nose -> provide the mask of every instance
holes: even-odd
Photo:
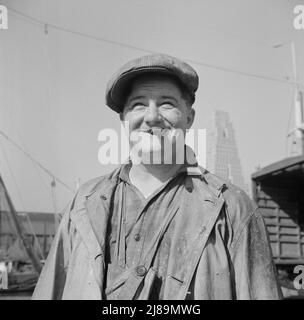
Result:
[[[162,121],[162,118],[159,112],[159,110],[155,102],[151,101],[149,103],[149,107],[147,108],[145,113],[144,120],[148,126],[152,127],[155,126],[159,125]]]

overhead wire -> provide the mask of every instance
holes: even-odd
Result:
[[[4,148],[0,142],[0,147],[4,158],[8,167],[16,188],[19,199],[22,207],[29,226],[30,227],[30,231],[32,234],[34,238],[34,243],[36,243],[36,247],[37,247],[42,258],[44,259],[44,255],[41,248],[40,244],[36,235],[32,224],[27,212],[26,213],[24,202],[15,176],[8,160]]]
[[[10,162],[8,161],[6,153],[4,148],[2,144],[0,142],[0,148],[2,152],[3,156],[4,159],[11,175],[16,188],[19,200],[22,207],[25,208],[24,202],[19,188],[18,187],[16,179],[12,169],[10,165]]]
[[[30,160],[31,162],[33,167],[37,173],[38,176],[41,181],[47,192],[48,194],[49,192],[48,188],[47,186],[41,175],[40,171],[39,171],[36,163],[31,159]],[[19,130],[16,130],[18,134],[18,136],[22,143],[23,147],[24,150],[29,153],[28,150],[28,149],[25,144],[20,134]]]
[[[104,38],[68,28],[47,22],[43,21],[25,13],[15,9],[7,6],[10,12],[12,12],[15,16],[23,18],[26,21],[40,26],[44,28],[45,34],[48,34],[50,28],[82,37],[93,40],[102,42],[127,48],[146,53],[157,53],[157,51],[151,50],[137,46],[117,41]],[[215,70],[237,74],[243,76],[251,77],[259,79],[266,80],[293,85],[297,84],[303,86],[303,83],[298,82],[294,80],[278,78],[273,77],[265,75],[257,74],[243,71],[225,67],[211,64],[199,61],[190,59],[185,59],[187,62],[201,66],[207,68],[215,69]]]
[[[57,211],[56,201],[55,196],[55,185],[56,187],[55,181],[53,177],[50,178],[52,178],[50,190],[49,189],[42,177],[39,169],[36,163],[31,159],[30,159],[33,166],[36,171],[48,194],[51,193],[51,199],[54,211],[54,215],[55,225],[57,226],[56,229],[57,230],[59,218],[58,216],[59,214]],[[24,147],[25,145],[19,134],[19,132],[17,129],[19,137],[21,140],[23,144],[23,147],[26,151],[27,152],[26,148]],[[31,228],[34,233],[34,229],[32,226]],[[42,256],[43,257],[42,251],[40,249]]]
[[[28,157],[34,162],[36,163],[38,167],[39,167],[46,173],[60,184],[70,191],[74,194],[75,192],[76,191],[60,179],[57,177],[49,170],[45,167],[38,161],[34,158],[33,158],[31,154],[27,152],[22,148],[5,133],[1,130],[0,131],[0,135],[2,136],[18,149],[20,151],[26,155]]]
[[[20,16],[29,20],[34,24],[42,26],[44,29],[45,33],[48,33],[49,28],[52,28],[61,31],[73,34],[79,36],[94,40],[116,45],[148,53],[156,53],[156,51],[146,49],[120,42],[119,41],[111,40],[101,37],[99,37],[85,33],[60,26],[47,22],[38,19],[11,8],[7,6],[8,10]]]
[[[132,45],[125,43],[96,36],[86,33],[74,30],[54,24],[40,20],[10,7],[8,7],[9,11],[13,12],[14,14],[24,18],[32,23],[40,25],[44,28],[46,34],[50,28],[72,34],[89,39],[102,42],[127,48],[146,53],[157,53],[157,51],[151,50],[146,49],[138,46]],[[232,73],[244,76],[271,81],[293,85],[297,84],[303,86],[303,84],[292,80],[285,79],[272,77],[270,76],[252,73],[234,69],[211,64],[195,60],[187,59],[183,59],[190,63],[207,68],[215,69],[215,70]]]

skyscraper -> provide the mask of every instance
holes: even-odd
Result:
[[[208,170],[218,176],[230,181],[237,186],[248,192],[242,172],[241,166],[234,134],[234,130],[228,112],[216,110],[212,115],[210,120],[207,125],[207,148],[206,166]]]

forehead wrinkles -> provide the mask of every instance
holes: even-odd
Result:
[[[147,81],[139,80],[135,80],[132,86],[132,88],[129,97],[130,98],[134,96],[143,96],[149,98],[156,98],[162,96],[171,96],[177,99],[181,99],[181,94],[180,90],[173,82],[166,80],[156,80],[153,79],[149,80],[145,80]]]

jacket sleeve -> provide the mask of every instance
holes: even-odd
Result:
[[[247,219],[243,225],[241,231],[235,236],[237,237],[232,245],[231,252],[233,278],[235,283],[235,293],[236,299],[281,299],[282,297],[281,289],[278,282],[276,269],[274,264],[267,231],[264,221],[259,209],[256,209]]]
[[[62,217],[58,230],[52,243],[50,251],[40,275],[32,297],[33,300],[52,300],[61,299],[62,294],[66,278],[66,271],[69,263],[69,259],[72,247],[72,233],[70,221],[70,212],[72,208],[72,203]]]

